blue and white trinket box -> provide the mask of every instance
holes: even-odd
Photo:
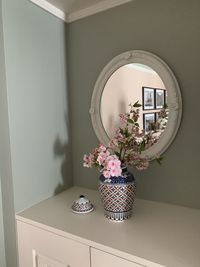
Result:
[[[84,195],[80,195],[80,197],[76,200],[74,202],[71,208],[74,213],[83,214],[89,213],[89,212],[93,211],[94,207],[92,203],[91,203],[89,199],[87,199]]]

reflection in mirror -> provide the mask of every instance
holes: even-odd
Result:
[[[117,69],[109,78],[106,83],[102,93],[100,105],[100,113],[102,124],[110,140],[112,138],[116,130],[119,126],[119,114],[129,112],[129,104],[139,101],[142,105],[140,108],[140,116],[138,122],[140,126],[140,130],[146,133],[150,131],[159,139],[167,124],[169,111],[167,107],[167,89],[157,72],[147,65],[136,63],[130,63],[132,64],[127,64]]]
[[[118,115],[129,110],[129,104],[139,101],[142,105],[140,109],[140,129],[151,134],[157,135],[158,139],[154,145],[142,152],[142,155],[153,160],[164,153],[176,136],[181,121],[182,109],[182,103],[180,89],[175,76],[168,65],[159,57],[149,52],[140,50],[132,50],[120,54],[115,57],[104,67],[95,84],[94,90],[92,95],[90,111],[93,128],[101,143],[107,146],[113,136],[114,131],[118,126]],[[161,130],[157,129],[161,126]]]

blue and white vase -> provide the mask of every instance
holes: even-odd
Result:
[[[136,188],[134,176],[126,169],[128,168],[124,168],[122,172],[122,175],[118,177],[113,177],[110,179],[105,178],[103,174],[100,176],[99,181],[99,190],[105,213],[105,216],[109,219],[115,221],[122,221],[127,219],[131,217],[132,216],[132,212],[135,195],[135,192]]]

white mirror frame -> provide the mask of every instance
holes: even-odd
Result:
[[[152,68],[159,75],[168,91],[168,106],[170,111],[167,125],[164,131],[160,137],[157,143],[147,150],[141,153],[145,156],[147,156],[152,160],[158,157],[164,153],[174,139],[177,133],[178,129],[180,125],[182,113],[182,102],[180,90],[178,83],[173,73],[167,64],[161,59],[157,56],[149,52],[140,50],[133,50],[121,54],[112,59],[104,68],[100,74],[96,82],[92,96],[90,112],[93,126],[95,132],[100,142],[106,146],[108,145],[110,139],[107,134],[102,123],[101,116],[101,97],[105,86],[108,80],[115,71],[121,67],[127,64],[134,63],[138,63],[146,65]]]

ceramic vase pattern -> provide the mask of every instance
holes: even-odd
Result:
[[[111,182],[107,182],[109,181],[102,175],[100,176],[99,181],[99,190],[105,213],[105,216],[109,219],[115,221],[122,221],[127,219],[131,217],[132,216],[132,212],[135,195],[135,190],[136,188],[134,176],[129,172],[127,170],[123,171],[122,176],[116,177],[112,177]]]

